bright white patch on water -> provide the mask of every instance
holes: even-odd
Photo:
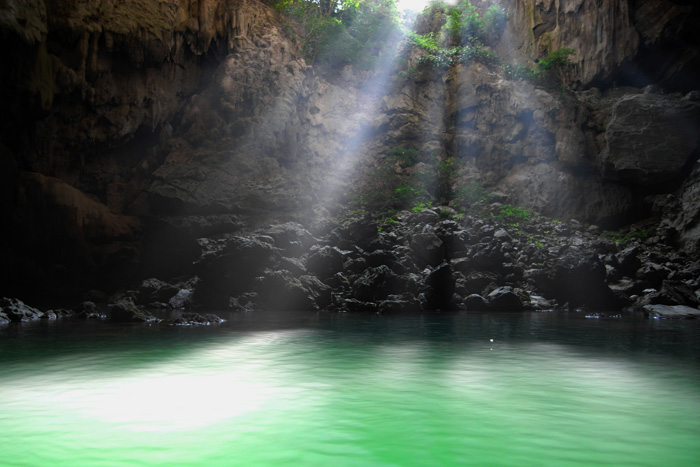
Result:
[[[73,362],[88,371],[68,380],[63,373],[51,373],[19,380],[17,386],[6,380],[0,390],[0,399],[6,403],[34,401],[33,411],[46,411],[58,417],[119,426],[132,431],[172,431],[196,429],[215,424],[261,410],[269,411],[289,403],[300,404],[313,401],[318,393],[318,387],[307,387],[297,381],[290,381],[288,372],[276,366],[263,364],[269,362],[271,342],[278,349],[281,341],[293,337],[295,331],[259,333],[237,341],[194,351],[184,356],[153,365],[146,365],[128,372],[104,372],[95,376],[95,369],[90,361]],[[52,387],[51,392],[47,393],[45,387]]]

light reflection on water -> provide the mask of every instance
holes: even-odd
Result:
[[[103,326],[98,333],[76,333],[71,327],[36,330],[0,340],[0,433],[4,433],[1,465],[564,465],[698,465],[700,458],[700,366],[695,355],[684,359],[685,348],[698,343],[698,326],[671,324],[655,331],[652,323],[601,326],[535,314],[530,316],[405,318],[354,317],[290,320],[268,325],[253,316],[217,329],[186,329]]]

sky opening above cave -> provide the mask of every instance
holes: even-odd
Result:
[[[400,11],[407,10],[418,12],[422,11],[425,7],[434,2],[436,0],[397,0],[397,6]],[[448,0],[445,2],[449,5],[456,5],[458,2],[458,0]]]

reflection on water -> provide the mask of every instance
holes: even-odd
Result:
[[[586,320],[551,314],[402,317],[311,315],[233,315],[225,326],[206,328],[170,328],[155,326],[112,326],[101,323],[46,324],[2,329],[0,336],[0,433],[4,433],[1,465],[496,465],[700,465],[700,329],[696,323]]]

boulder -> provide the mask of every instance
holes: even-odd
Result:
[[[504,286],[497,288],[488,294],[489,308],[495,311],[522,311],[523,305],[520,299],[511,286]]]

